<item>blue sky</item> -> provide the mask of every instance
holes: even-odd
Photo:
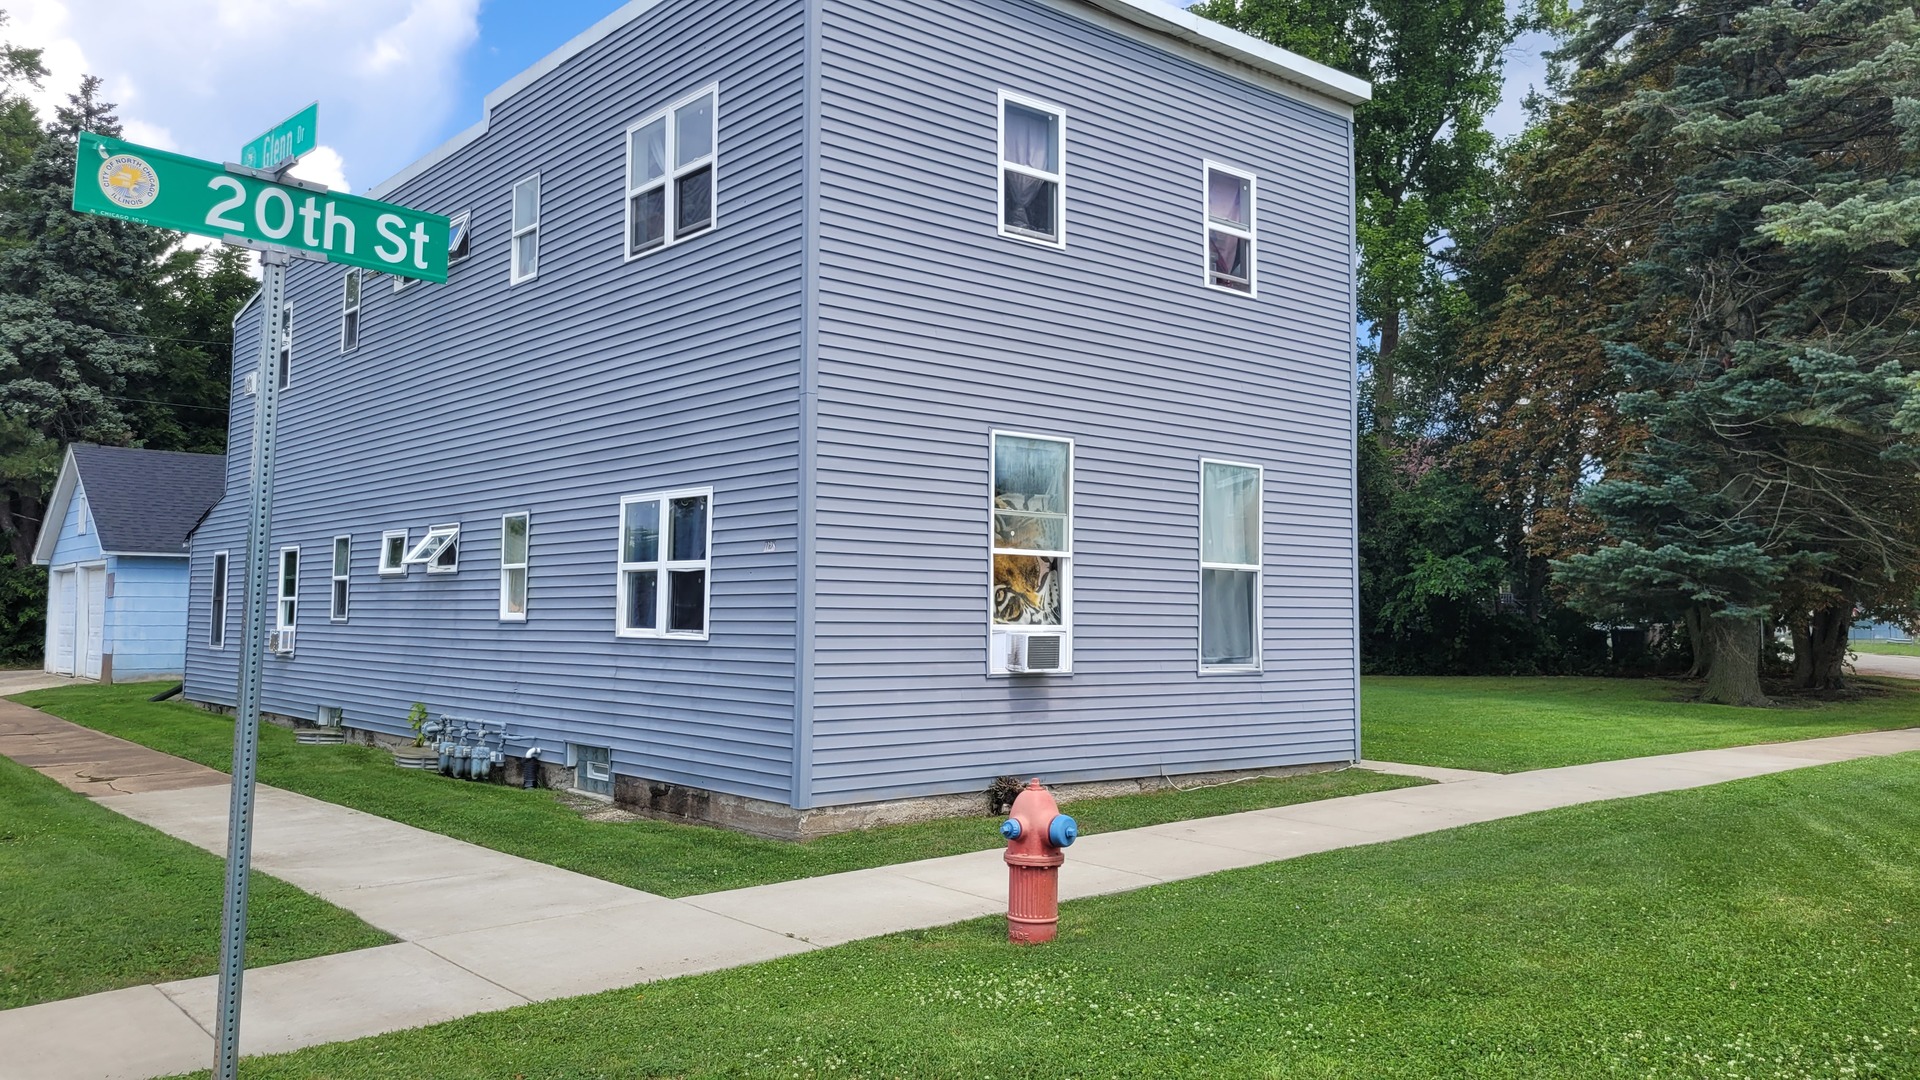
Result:
[[[129,139],[197,156],[231,160],[245,140],[313,100],[320,101],[319,148],[298,170],[312,179],[362,192],[482,118],[484,95],[620,6],[618,0],[148,0],[0,0],[11,19],[0,36],[20,45],[44,47],[54,76],[40,100],[44,108],[65,98],[82,72],[102,75],[108,100],[118,101]],[[1528,86],[1542,82],[1538,39],[1521,42],[1510,52],[1506,99],[1490,121],[1497,134],[1514,135],[1524,119],[1520,103]]]

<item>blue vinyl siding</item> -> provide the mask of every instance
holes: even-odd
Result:
[[[824,4],[815,618],[813,798],[824,805],[914,793],[975,790],[1004,772],[1066,780],[1354,759],[1357,746],[1353,578],[1350,125],[1345,117],[1140,43],[1099,21],[1026,0],[947,6],[832,0]],[[1076,439],[1073,676],[988,677],[988,432],[996,428]],[[1264,674],[1198,675],[1198,459],[1205,456],[1265,465]],[[997,237],[996,90],[1033,97],[1067,109],[1065,251]],[[1259,174],[1260,295],[1254,300],[1201,287],[1201,162],[1206,158]]]
[[[84,494],[84,484],[76,482],[74,495],[69,501],[48,565],[54,567],[66,567],[78,563],[98,562],[104,557],[96,529],[89,520],[86,533],[79,532],[81,516],[89,503]]]
[[[273,544],[302,547],[297,655],[269,660],[264,699],[269,710],[303,717],[339,705],[350,725],[401,733],[412,700],[452,713],[504,719],[557,755],[567,741],[611,747],[616,771],[786,802],[790,794],[794,643],[804,24],[801,0],[661,3],[491,107],[486,132],[381,197],[448,215],[471,209],[472,257],[452,267],[450,283],[392,291],[389,278],[369,279],[357,350],[338,352],[341,269],[300,264],[289,274],[296,335],[291,387],[283,396]],[[697,485],[715,488],[711,642],[615,639],[617,507],[622,495]],[[632,262],[624,259],[625,128],[671,101],[719,82],[718,228]],[[193,697],[231,702],[235,648],[206,649],[211,551],[230,550],[236,574],[228,642],[240,640],[247,399],[237,395],[232,447],[241,470],[228,498],[195,539]],[[381,532],[460,523],[459,573],[377,575]],[[498,620],[500,516],[530,512],[529,618],[522,624]],[[538,277],[509,287],[510,186],[534,171],[542,176]],[[332,536],[353,534],[351,620],[328,622]],[[236,372],[253,368],[251,343],[236,353]]]
[[[178,677],[184,669],[188,561],[183,557],[114,557],[108,565],[113,585],[107,604],[105,628],[106,650],[113,656],[113,679],[122,682],[145,678]]]

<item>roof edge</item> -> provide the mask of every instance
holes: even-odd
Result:
[[[1371,85],[1366,81],[1158,0],[1082,0],[1117,16],[1182,40],[1206,50],[1232,58],[1350,106],[1371,101]]]
[[[71,443],[63,451],[62,465],[52,492],[44,507],[40,530],[35,542],[30,562],[34,565],[50,565],[52,555],[56,547],[73,491],[80,481]],[[49,530],[49,523],[53,523],[53,528]]]

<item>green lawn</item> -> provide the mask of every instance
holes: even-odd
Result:
[[[713,828],[649,821],[612,823],[586,821],[547,791],[533,792],[394,768],[387,752],[358,746],[299,746],[289,730],[266,725],[261,733],[260,781],[499,850],[654,893],[681,896],[999,847],[998,819],[984,815],[836,835],[801,844],[767,840]],[[230,768],[233,721],[180,702],[148,702],[157,684],[61,687],[18,695],[12,699],[86,726],[223,770]],[[1074,802],[1069,807],[1086,832],[1104,832],[1406,786],[1422,782],[1357,769],[1204,788]]]
[[[1575,807],[1378,845],[1337,851],[1064,906],[1061,941],[1038,949],[1007,946],[998,918],[894,936],[750,967],[539,1005],[247,1063],[249,1078],[716,1077],[1270,1077],[1368,1080],[1602,1078],[1891,1078],[1920,1076],[1920,865],[1920,754],[1826,766],[1691,791]]]
[[[1695,688],[1687,684],[1655,679],[1370,677],[1363,684],[1362,748],[1365,758],[1478,770],[1510,772],[1657,754],[1791,740],[1920,725],[1920,681],[1860,679],[1869,696],[1841,703],[1785,703],[1767,710],[1703,705],[1685,699]]]
[[[224,860],[128,819],[12,761],[0,760],[0,1009],[162,981],[213,974],[218,970]],[[258,874],[251,878],[248,965],[274,964],[388,943],[394,940],[356,917],[273,878]]]
[[[1900,643],[1884,641],[1853,641],[1848,645],[1851,650],[1860,653],[1879,655],[1890,655],[1920,657],[1920,643]]]

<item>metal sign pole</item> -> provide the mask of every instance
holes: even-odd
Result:
[[[224,899],[220,1007],[217,1020],[215,1076],[220,1080],[237,1080],[240,1015],[262,679],[268,623],[272,502],[279,384],[278,359],[281,344],[287,253],[282,251],[262,252],[261,326],[251,450],[244,645],[238,682],[226,888]]]

